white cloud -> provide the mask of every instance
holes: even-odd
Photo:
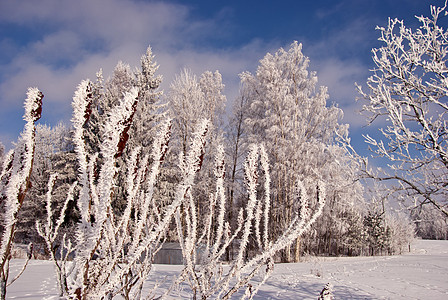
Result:
[[[187,6],[159,2],[123,1],[117,0],[107,1],[69,0],[57,1],[44,0],[37,3],[33,1],[3,1],[0,17],[3,23],[24,28],[32,32],[38,32],[37,38],[29,40],[25,45],[19,44],[10,39],[0,40],[1,44],[7,45],[12,58],[10,62],[0,66],[1,77],[0,86],[0,114],[7,115],[16,114],[17,118],[21,118],[23,100],[28,86],[38,86],[45,94],[43,116],[47,122],[56,123],[62,119],[68,123],[71,111],[70,104],[73,93],[78,83],[85,78],[94,79],[97,69],[102,68],[106,77],[110,75],[117,62],[121,60],[133,66],[138,66],[140,58],[150,43],[152,47],[157,61],[160,65],[159,72],[165,76],[163,87],[167,88],[172,78],[184,67],[188,67],[198,74],[206,70],[221,70],[230,102],[238,91],[238,74],[249,68],[264,54],[260,43],[249,44],[241,49],[216,51],[195,46],[197,41],[205,40],[220,30],[214,18],[206,20],[192,20]],[[14,130],[18,134],[21,128],[11,129],[9,125],[0,120],[1,135],[9,137]]]
[[[259,60],[268,52],[274,52],[281,46],[278,41],[249,40],[246,44],[238,47],[217,50],[206,46],[206,41],[219,35],[230,37],[224,11],[203,20],[193,20],[188,6],[163,2],[153,2],[122,0],[75,1],[69,0],[54,1],[50,0],[35,1],[31,0],[2,0],[0,12],[0,22],[27,29],[39,33],[24,46],[10,39],[0,40],[0,46],[6,44],[11,61],[0,66],[0,78],[0,136],[11,136],[10,126],[1,120],[4,114],[17,114],[17,118],[21,118],[23,100],[28,86],[37,86],[45,93],[43,114],[48,122],[55,124],[62,119],[67,123],[71,113],[71,98],[78,83],[85,78],[94,79],[98,69],[102,68],[106,77],[110,75],[119,60],[129,63],[131,67],[138,66],[140,58],[150,43],[160,67],[159,72],[165,77],[161,88],[167,89],[175,74],[185,67],[189,68],[198,75],[206,70],[218,70],[222,73],[229,106],[237,94],[239,86],[239,73],[248,70],[255,73]],[[345,111],[345,121],[356,127],[362,122],[360,117],[355,118],[353,105],[356,94],[353,82],[364,76],[366,69],[362,63],[338,57],[341,45],[348,49],[357,43],[363,43],[363,21],[354,21],[353,25],[319,43],[304,41],[304,54],[311,53],[311,69],[318,71],[319,84],[329,86],[330,101],[335,100]],[[16,128],[17,135],[22,128]],[[289,47],[291,40],[284,47]]]
[[[359,96],[355,86],[355,81],[358,81],[366,76],[366,71],[365,66],[358,62],[354,61],[344,61],[333,58],[330,58],[322,61],[318,70],[319,85],[328,86],[330,99],[329,100],[330,103],[335,103],[344,110],[344,122],[349,123],[351,128],[357,128],[366,125],[365,118],[359,114],[361,108],[361,104],[355,100]]]
[[[344,117],[343,122],[350,124],[350,131],[359,130],[366,125],[365,117],[359,114],[363,104],[355,100],[359,95],[356,89],[355,82],[362,85],[366,80],[369,75],[369,69],[373,68],[370,62],[370,49],[376,38],[372,21],[365,17],[361,17],[347,22],[345,26],[338,28],[334,28],[328,32],[324,38],[316,42],[310,41],[304,41],[303,52],[310,57],[310,69],[317,71],[317,75],[319,80],[319,85],[327,86],[330,98],[329,103],[335,102],[344,112]],[[335,5],[333,10],[318,12],[318,16],[322,18],[327,14],[332,14],[344,6],[339,5]],[[367,58],[360,61],[360,57]]]

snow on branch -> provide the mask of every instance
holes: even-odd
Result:
[[[25,112],[23,118],[26,122],[18,144],[14,150],[8,153],[2,172],[1,185],[0,190],[5,190],[5,210],[3,218],[4,222],[4,230],[2,233],[0,250],[1,294],[1,299],[4,299],[6,295],[6,286],[9,274],[9,261],[11,258],[11,250],[14,239],[18,214],[23,203],[27,191],[30,185],[30,177],[34,158],[35,140],[35,122],[40,119],[42,110],[42,104],[43,94],[36,88],[28,88],[27,97],[24,104]]]
[[[365,177],[380,180],[394,181],[398,183],[392,188],[395,196],[405,195],[407,199],[418,199],[417,205],[429,203],[446,215],[448,215],[447,189],[448,159],[447,119],[448,71],[446,64],[448,49],[448,32],[439,23],[439,19],[446,14],[447,2],[443,7],[431,6],[431,17],[417,16],[420,26],[414,30],[405,26],[405,22],[397,19],[389,19],[387,27],[376,27],[380,34],[381,47],[372,49],[372,59],[376,66],[366,83],[368,92],[357,86],[361,99],[366,100],[363,109],[371,123],[385,122],[381,128],[382,138],[365,137],[373,154],[388,160],[390,167],[386,174],[376,174],[365,168],[364,173]]]
[[[176,190],[176,196],[172,203],[164,208],[158,207],[158,202],[154,200],[154,192],[161,166],[168,148],[168,144],[171,133],[171,119],[160,126],[160,132],[154,140],[151,155],[144,155],[140,147],[135,148],[123,166],[127,168],[125,183],[127,205],[120,216],[114,214],[111,205],[115,179],[118,169],[117,161],[123,150],[127,140],[127,131],[131,124],[137,101],[137,89],[131,89],[117,106],[111,109],[103,121],[102,128],[103,143],[99,146],[101,153],[89,154],[85,149],[84,128],[89,116],[89,107],[91,99],[91,84],[87,81],[83,81],[78,88],[73,99],[74,115],[73,120],[75,131],[75,147],[80,167],[78,207],[82,213],[81,221],[75,233],[76,239],[74,244],[65,241],[65,235],[58,245],[67,252],[72,252],[75,256],[72,269],[65,268],[64,262],[65,256],[59,260],[53,251],[52,256],[58,275],[61,295],[81,299],[111,297],[120,294],[129,299],[137,299],[142,297],[142,287],[152,267],[152,261],[164,241],[168,229],[176,213],[194,186],[194,179],[201,166],[205,152],[206,136],[210,121],[205,120],[200,123],[196,132],[193,136],[191,149],[182,161],[182,178]],[[54,213],[51,209],[51,190],[56,178],[54,174],[50,179],[47,201],[47,224],[38,226],[39,232],[44,238],[50,251],[55,250],[56,239],[65,210],[61,211],[55,226],[53,223]],[[71,198],[74,184],[67,198],[67,203]],[[100,170],[98,175],[94,170]]]
[[[228,299],[239,290],[245,287],[245,293],[243,298],[252,298],[273,271],[274,263],[274,255],[292,243],[306,231],[316,220],[321,215],[325,200],[325,194],[323,184],[319,183],[316,191],[317,203],[312,212],[307,194],[302,184],[298,181],[296,197],[301,204],[300,211],[278,240],[269,240],[270,202],[270,183],[269,164],[267,154],[262,145],[252,145],[249,152],[244,166],[248,198],[245,208],[240,210],[236,229],[230,233],[230,225],[223,219],[226,212],[226,197],[224,191],[224,169],[223,148],[219,146],[215,159],[215,167],[216,187],[215,191],[210,197],[210,202],[205,231],[201,235],[196,215],[197,207],[193,191],[186,192],[183,207],[183,212],[179,211],[176,218],[180,243],[184,259],[184,268],[180,276],[171,289],[184,281],[190,285],[194,298],[200,297],[202,299],[213,297],[220,299]],[[230,262],[226,272],[224,264],[223,256],[232,243],[237,241],[236,259]],[[256,254],[248,259],[248,244],[251,237],[256,240],[258,249]],[[258,275],[263,277],[257,286],[250,282],[253,277]],[[258,189],[261,182],[263,182],[263,197],[259,198],[260,193]],[[261,272],[262,266],[266,266],[265,272]],[[181,216],[185,216],[185,220],[181,221]]]

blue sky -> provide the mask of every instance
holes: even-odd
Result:
[[[311,59],[310,69],[317,72],[319,84],[329,87],[330,100],[344,110],[344,123],[349,123],[355,146],[361,153],[366,146],[362,142],[361,134],[371,132],[374,128],[364,128],[364,118],[357,113],[361,104],[354,101],[357,96],[354,83],[364,83],[372,66],[370,48],[379,46],[376,25],[386,26],[388,17],[403,19],[411,27],[418,25],[415,15],[429,15],[429,5],[443,5],[444,0],[405,0],[281,1],[208,0],[200,1],[88,0],[0,0],[0,139],[8,149],[22,130],[23,101],[28,86],[38,86],[45,94],[43,116],[41,122],[54,125],[61,121],[68,124],[71,116],[71,98],[78,83],[85,78],[95,79],[95,74],[101,67],[106,78],[111,75],[113,68],[120,60],[138,67],[140,57],[148,45],[152,46],[157,61],[160,65],[159,73],[164,77],[162,88],[166,90],[174,76],[186,66],[197,74],[207,70],[219,70],[222,74],[229,106],[237,93],[239,84],[238,74],[244,71],[255,72],[259,60],[268,52],[273,52],[282,47],[287,48],[295,39],[303,44],[303,53]]]

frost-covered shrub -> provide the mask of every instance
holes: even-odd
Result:
[[[333,292],[333,286],[331,283],[327,283],[321,292],[318,298],[318,300],[332,300],[334,299]]]
[[[10,150],[4,159],[3,166],[0,176],[0,189],[2,200],[4,204],[4,211],[2,214],[3,227],[0,246],[0,295],[1,299],[5,299],[6,295],[6,287],[8,283],[9,273],[9,262],[11,258],[11,252],[17,227],[18,215],[30,185],[30,180],[33,164],[35,144],[35,122],[40,119],[42,110],[42,104],[43,94],[36,88],[29,88],[25,102],[25,110],[24,119],[26,123],[20,138],[18,145],[14,150]]]
[[[246,289],[243,298],[252,298],[257,292],[260,286],[266,282],[273,270],[275,255],[295,242],[316,220],[321,215],[325,200],[325,192],[322,184],[318,184],[315,192],[317,201],[310,199],[303,185],[299,180],[296,184],[295,201],[301,205],[295,213],[293,219],[280,237],[273,238],[271,232],[271,217],[270,168],[266,152],[263,146],[252,144],[244,166],[248,201],[246,206],[239,211],[236,229],[231,231],[229,222],[225,220],[227,201],[224,186],[224,156],[223,149],[219,147],[215,162],[216,190],[210,197],[209,208],[205,220],[205,228],[201,229],[199,225],[196,205],[192,195],[192,191],[185,195],[185,203],[176,216],[179,238],[184,258],[184,269],[174,286],[184,281],[190,285],[194,298],[199,297],[203,299],[214,297],[226,300],[241,289]],[[229,262],[226,268],[223,259],[224,255],[237,237],[239,241],[234,245],[235,259]],[[258,285],[250,281],[255,275],[262,275],[262,280]],[[249,256],[249,243],[250,239],[256,245]],[[201,257],[197,257],[197,250],[201,245],[203,249]],[[185,225],[181,221],[181,215],[185,217]]]
[[[158,250],[174,213],[181,200],[175,201],[164,211],[159,211],[153,202],[154,185],[167,148],[169,136],[170,122],[166,122],[154,143],[151,155],[143,155],[140,147],[135,148],[124,166],[127,171],[126,181],[127,205],[120,216],[115,215],[112,209],[114,186],[118,172],[117,160],[123,152],[128,138],[127,132],[130,128],[138,99],[136,88],[125,94],[121,101],[109,112],[102,125],[104,140],[99,146],[100,152],[92,154],[86,151],[85,130],[84,125],[88,122],[92,101],[92,83],[88,80],[81,82],[73,98],[73,118],[75,150],[79,167],[79,182],[74,183],[67,196],[64,206],[55,223],[52,208],[52,187],[55,177],[51,176],[47,200],[47,222],[43,225],[37,223],[37,228],[44,239],[55,263],[61,294],[81,299],[112,297],[117,294],[122,294],[127,298],[138,298],[147,275],[151,268],[153,256]],[[66,236],[59,236],[59,230],[63,220],[66,207],[72,199],[75,186],[79,187],[77,198],[77,205],[81,215],[81,219],[76,229],[74,241],[67,240]],[[73,252],[74,258],[69,269],[66,261]],[[60,252],[58,260],[56,251]]]
[[[23,244],[33,243],[36,250],[45,250],[42,239],[41,239],[35,229],[35,223],[37,219],[43,221],[46,217],[45,208],[48,183],[51,174],[57,172],[58,174],[58,179],[53,190],[53,204],[57,210],[61,209],[70,185],[76,180],[77,167],[75,163],[72,159],[73,155],[69,128],[61,124],[56,125],[52,129],[50,126],[38,124],[36,127],[36,142],[33,163],[33,168],[30,177],[32,184],[28,191],[18,217],[16,237],[16,241]],[[75,221],[73,208],[67,214],[65,225],[71,224]]]
[[[388,249],[389,254],[401,254],[404,252],[409,251],[410,244],[413,240],[415,236],[415,225],[406,214],[400,213],[402,214],[390,214],[386,215],[386,221],[387,227],[390,233],[390,239]]]
[[[101,152],[92,154],[86,151],[85,125],[89,117],[92,98],[92,83],[84,80],[79,86],[73,98],[73,110],[74,142],[79,168],[79,180],[71,186],[60,213],[55,215],[52,207],[54,183],[57,175],[52,175],[48,184],[47,201],[47,220],[44,224],[37,222],[37,229],[46,242],[56,268],[61,295],[81,299],[112,297],[119,294],[130,300],[142,298],[142,288],[151,270],[154,256],[163,244],[171,222],[176,219],[178,237],[183,253],[185,268],[173,284],[173,288],[185,280],[190,283],[193,294],[205,298],[213,296],[228,298],[240,289],[246,287],[246,296],[251,298],[259,289],[248,282],[258,273],[263,265],[267,266],[262,284],[273,270],[273,256],[287,247],[308,229],[321,213],[324,205],[325,192],[322,185],[318,186],[316,193],[317,200],[311,204],[303,185],[298,181],[296,188],[296,201],[301,204],[292,221],[282,235],[274,240],[270,238],[270,180],[268,159],[264,147],[254,145],[249,153],[245,166],[248,197],[248,206],[239,212],[237,229],[232,233],[225,219],[226,198],[224,183],[224,149],[218,145],[215,169],[216,189],[210,196],[208,214],[205,220],[206,227],[199,227],[196,202],[194,198],[195,178],[202,165],[210,122],[206,120],[199,123],[185,156],[181,153],[179,160],[180,180],[175,189],[175,197],[169,205],[160,206],[155,197],[155,190],[170,135],[171,122],[167,121],[154,141],[150,155],[144,155],[138,146],[124,165],[116,163],[126,145],[128,129],[131,123],[138,98],[136,89],[132,89],[109,113],[102,126],[103,133],[106,138],[99,148]],[[126,206],[122,214],[116,216],[112,208],[114,185],[119,170],[118,166],[126,168]],[[72,240],[59,233],[68,205],[75,197],[81,217]],[[223,272],[222,256],[235,238],[241,239],[235,260],[231,264],[228,272]],[[251,258],[246,257],[249,239],[256,239],[258,249]],[[258,197],[258,186],[261,173],[264,177],[263,184],[264,196]],[[201,260],[196,259],[197,249],[205,245]],[[74,255],[73,261],[68,265],[69,255]],[[155,290],[150,290],[148,294],[155,294]]]

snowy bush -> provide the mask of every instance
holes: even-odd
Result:
[[[264,147],[255,145],[251,148],[245,165],[248,196],[248,206],[239,212],[236,231],[230,232],[229,222],[225,222],[226,200],[224,181],[225,162],[223,148],[218,145],[215,160],[215,190],[210,196],[208,212],[203,228],[198,221],[197,202],[194,198],[196,185],[195,178],[203,163],[210,121],[205,120],[199,123],[185,155],[180,151],[179,166],[180,180],[176,185],[174,198],[169,205],[160,206],[160,202],[155,199],[155,191],[161,166],[167,150],[170,133],[171,121],[166,121],[152,144],[152,153],[144,155],[140,147],[134,148],[130,157],[122,164],[117,164],[118,159],[124,151],[138,100],[137,89],[132,89],[124,95],[121,101],[109,111],[101,126],[105,138],[97,153],[87,152],[85,126],[91,113],[93,83],[85,79],[79,86],[73,98],[73,134],[79,172],[78,182],[72,184],[62,208],[56,216],[53,210],[52,195],[57,174],[52,175],[48,183],[47,202],[47,220],[43,223],[37,222],[37,230],[44,239],[55,266],[61,295],[81,299],[112,297],[119,294],[128,299],[138,299],[142,297],[142,288],[152,267],[153,258],[165,240],[170,224],[176,220],[178,239],[182,249],[185,267],[167,294],[183,281],[189,282],[194,296],[199,295],[203,298],[214,296],[228,298],[240,289],[246,287],[246,296],[251,298],[259,289],[248,282],[258,273],[263,265],[267,266],[262,284],[272,271],[274,254],[287,247],[309,228],[323,210],[325,194],[321,183],[316,190],[317,200],[312,205],[302,184],[298,182],[296,188],[296,201],[301,204],[290,224],[281,236],[274,240],[270,239],[270,179],[268,158]],[[126,168],[125,186],[127,206],[119,216],[112,209],[113,194],[119,168]],[[75,199],[82,217],[74,232],[74,241],[60,232],[68,204]],[[230,265],[227,272],[223,272],[222,256],[235,238],[240,239],[237,257]],[[249,259],[247,254],[249,239],[256,239],[258,250]],[[257,191],[259,182],[263,182],[264,196],[259,200]],[[197,259],[198,248],[205,246],[201,259]],[[155,295],[155,288],[149,290],[148,295]],[[74,260],[67,263],[73,254]],[[264,177],[261,181],[260,171]]]
[[[176,284],[183,281],[187,281],[192,290],[194,298],[199,297],[203,299],[214,297],[221,299],[228,299],[240,289],[245,288],[244,298],[252,298],[269,277],[273,270],[275,254],[291,245],[298,238],[312,225],[321,214],[325,201],[325,194],[322,184],[318,184],[316,193],[317,203],[313,209],[303,185],[299,180],[296,185],[295,199],[300,205],[299,210],[295,212],[294,218],[280,237],[273,240],[270,231],[271,213],[270,172],[267,154],[263,146],[252,145],[249,152],[244,166],[248,199],[247,205],[239,211],[238,217],[237,228],[230,232],[230,223],[225,221],[226,207],[226,200],[224,185],[224,155],[222,147],[219,147],[215,165],[216,189],[214,194],[210,195],[209,210],[206,218],[205,227],[202,231],[198,224],[197,208],[190,192],[186,195],[186,202],[183,207],[184,211],[179,211],[176,217],[178,232],[184,258],[185,266]],[[240,240],[235,250],[235,258],[226,268],[222,258],[237,236]],[[250,238],[255,241],[257,250],[248,256]],[[255,275],[260,275],[264,278],[256,285],[250,282]],[[196,251],[202,244],[205,248],[199,259]],[[186,226],[182,226],[180,214],[186,216]],[[263,182],[261,197],[258,196],[258,185]]]
[[[4,212],[2,217],[4,226],[1,238],[0,251],[0,295],[1,299],[5,299],[6,295],[6,287],[8,283],[9,271],[9,262],[11,258],[11,251],[15,237],[18,214],[23,204],[26,193],[30,186],[30,180],[33,164],[35,144],[35,122],[40,119],[42,110],[42,104],[43,94],[36,88],[29,88],[25,102],[25,110],[24,119],[26,123],[17,147],[13,150],[9,151],[4,160],[0,178],[0,190],[4,195]]]
[[[47,202],[48,219],[45,225],[37,224],[39,232],[46,242],[56,266],[61,294],[82,299],[109,297],[122,293],[127,298],[137,299],[150,268],[153,256],[157,252],[174,213],[181,200],[174,201],[166,212],[160,212],[153,204],[154,185],[165,154],[169,137],[170,122],[166,123],[155,141],[151,155],[142,155],[141,148],[135,148],[130,158],[126,163],[127,175],[126,179],[127,205],[122,215],[114,215],[112,208],[112,198],[118,170],[116,162],[123,152],[128,138],[127,133],[130,128],[138,99],[136,89],[132,89],[110,112],[102,125],[104,141],[100,146],[100,153],[89,154],[86,150],[84,127],[89,118],[92,95],[92,83],[84,80],[79,86],[73,99],[73,110],[74,141],[79,167],[79,183],[75,183],[68,194],[64,207],[72,200],[74,186],[79,185],[79,194],[77,198],[77,205],[81,215],[81,219],[76,229],[74,241],[67,241],[65,236],[57,238],[59,229],[64,217],[65,208],[62,210],[55,225],[53,225],[51,188],[53,183],[50,181]],[[76,256],[69,269],[66,262],[72,251]],[[57,260],[55,251],[59,248],[61,259]],[[97,159],[100,154],[101,162]]]

